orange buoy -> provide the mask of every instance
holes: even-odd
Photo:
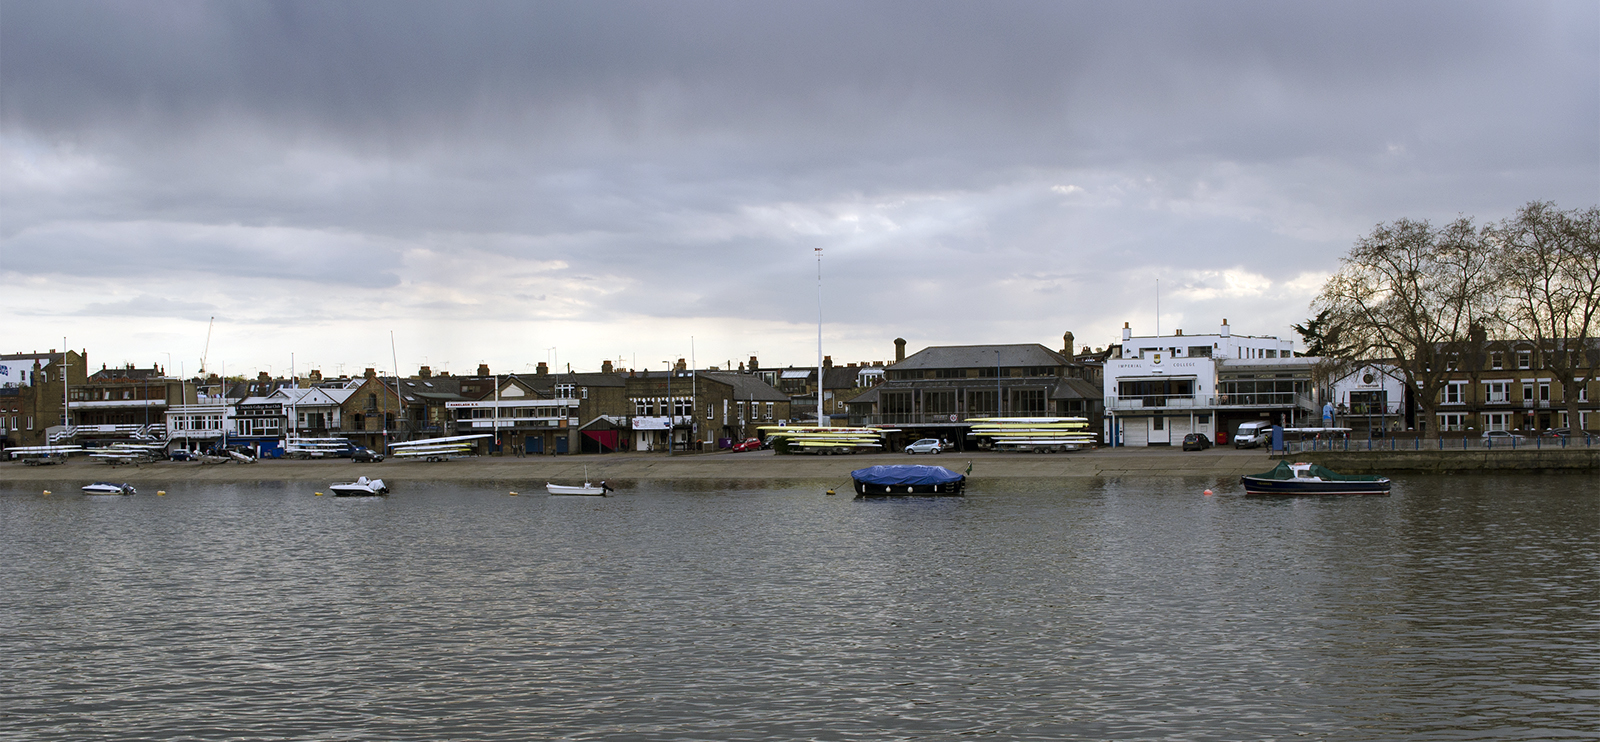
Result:
[[[1204,490],[1203,494],[1209,496],[1213,495],[1213,491],[1209,489],[1205,489],[1207,490]]]

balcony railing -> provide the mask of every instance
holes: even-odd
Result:
[[[1038,417],[1051,416],[1058,413],[1045,410],[1018,412],[1007,410],[1004,414],[988,409],[979,409],[956,413],[949,412],[931,413],[877,413],[865,415],[853,414],[849,415],[849,424],[853,426],[896,425],[943,425],[958,424],[970,418],[995,417]],[[1080,415],[1083,413],[1072,413],[1072,415]]]
[[[1299,440],[1284,440],[1285,453],[1321,451],[1353,452],[1408,451],[1499,451],[1555,449],[1600,447],[1600,437],[1591,432],[1584,432],[1574,436],[1541,435],[1531,432],[1502,438],[1485,438],[1480,436],[1447,434],[1443,437],[1418,436],[1370,438],[1351,436],[1323,436]]]
[[[1204,409],[1230,407],[1237,408],[1280,408],[1291,407],[1304,410],[1317,410],[1310,395],[1287,392],[1263,392],[1259,393],[1226,394],[1213,397],[1186,395],[1146,395],[1110,396],[1105,399],[1107,409],[1115,411],[1164,409]]]

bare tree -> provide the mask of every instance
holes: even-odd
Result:
[[[1576,429],[1580,422],[1577,380],[1580,368],[1589,368],[1588,377],[1597,366],[1596,334],[1600,334],[1600,237],[1600,208],[1562,212],[1549,202],[1531,202],[1493,229],[1496,260],[1503,279],[1498,283],[1505,300],[1503,310],[1508,323],[1518,335],[1533,340],[1544,367],[1563,386],[1569,426]]]
[[[1436,419],[1441,393],[1451,373],[1447,365],[1467,346],[1473,331],[1494,318],[1494,281],[1489,243],[1468,217],[1462,217],[1437,230],[1429,222],[1404,219],[1376,226],[1370,234],[1358,240],[1312,305],[1313,311],[1326,312],[1328,323],[1341,329],[1340,342],[1358,359],[1389,362],[1399,369],[1423,412],[1422,428]]]

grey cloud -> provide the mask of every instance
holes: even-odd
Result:
[[[1109,307],[1143,300],[1145,276],[1243,268],[1279,281],[1330,267],[1355,235],[1394,217],[1498,216],[1535,197],[1581,206],[1600,192],[1600,46],[1593,3],[815,3],[674,2],[542,3],[265,2],[5,3],[0,33],[0,147],[23,166],[0,168],[0,268],[10,282],[24,276],[96,277],[218,285],[242,280],[304,306],[334,290],[375,301],[411,300],[443,322],[480,311],[575,312],[598,324],[633,316],[814,321],[811,247],[827,247],[825,295],[850,300],[849,323],[894,322],[910,309],[958,296],[974,305],[943,328],[982,335],[1020,315],[1124,313]],[[515,274],[497,298],[426,292],[440,281]],[[1303,310],[1273,301],[1291,321]],[[624,289],[597,299],[602,284]]]

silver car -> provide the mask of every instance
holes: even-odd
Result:
[[[909,445],[904,449],[905,453],[910,454],[925,453],[938,454],[942,452],[942,444],[938,439],[921,439]]]

